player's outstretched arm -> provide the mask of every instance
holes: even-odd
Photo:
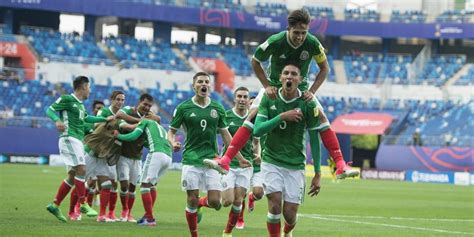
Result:
[[[320,70],[316,76],[315,80],[308,91],[312,93],[314,95],[321,86],[329,73],[330,68],[329,67],[327,60],[325,60],[317,64]]]
[[[136,129],[131,132],[132,133],[122,134],[118,134],[117,138],[120,140],[125,141],[133,141],[139,138],[143,131],[141,128],[136,128]]]
[[[140,122],[140,119],[138,118],[133,117],[125,113],[121,110],[119,110],[116,115],[117,118],[125,120],[127,123],[131,124],[135,124]]]
[[[316,196],[319,194],[321,186],[320,184],[321,172],[321,164],[320,166],[321,160],[320,140],[319,137],[318,130],[314,129],[315,130],[309,130],[309,134],[311,150],[312,159],[313,159],[314,170],[315,174],[311,182],[310,189],[308,193],[308,195],[312,196]]]
[[[253,70],[259,80],[264,88],[265,88],[266,93],[269,97],[271,99],[276,99],[277,92],[277,88],[273,86],[270,86],[269,82],[263,69],[261,63],[254,58],[252,58],[251,63]]]
[[[105,122],[109,122],[115,119],[115,116],[103,117],[97,116],[93,116],[87,115],[84,120],[85,122],[90,123],[96,123]]]

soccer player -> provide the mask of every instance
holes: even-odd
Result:
[[[73,221],[81,220],[80,206],[79,206],[77,193],[75,188],[73,188],[70,195],[70,207],[68,215],[69,219]],[[92,203],[94,197],[95,191],[95,184],[97,180],[97,176],[88,176],[86,171],[86,194],[87,194],[86,200],[90,207]],[[92,105],[92,113],[95,117],[100,109],[101,110],[104,106],[104,102],[97,100],[95,100]],[[94,131],[94,123],[84,123],[84,135],[88,135]],[[86,157],[86,169],[87,171],[87,164],[88,162]]]
[[[254,129],[254,136],[260,136],[267,133],[262,156],[263,160],[261,167],[264,181],[264,190],[268,200],[267,228],[270,237],[279,237],[281,229],[280,219],[282,212],[285,219],[284,236],[292,236],[292,231],[296,224],[298,207],[302,203],[305,187],[305,163],[306,159],[305,150],[305,130],[308,130],[309,134],[312,156],[314,162],[315,174],[311,182],[309,194],[314,197],[320,190],[320,146],[318,130],[320,126],[319,108],[314,101],[307,102],[301,97],[302,93],[298,88],[302,81],[299,67],[289,63],[283,69],[280,79],[283,86],[277,92],[276,99],[270,99],[268,94],[263,96],[259,109]]]
[[[219,162],[219,165],[226,170],[230,161],[239,150],[244,147],[252,132],[252,120],[254,120],[257,108],[264,93],[271,99],[276,99],[278,90],[281,86],[279,79],[279,75],[283,68],[289,61],[298,63],[301,67],[301,71],[302,81],[299,88],[302,92],[302,96],[305,101],[317,100],[314,95],[324,81],[329,71],[329,67],[323,47],[316,37],[308,32],[310,20],[310,16],[307,10],[301,9],[290,12],[288,18],[288,26],[287,30],[271,36],[263,43],[259,45],[251,61],[252,67],[259,80],[265,88],[260,90],[259,94],[252,104],[250,113],[244,125],[238,130],[234,136],[229,149]],[[318,116],[321,122],[320,136],[331,157],[335,160],[337,168],[337,174],[338,178],[342,179],[359,175],[358,171],[353,169],[344,162],[340,148],[335,132],[330,127],[329,122],[322,109],[318,101],[317,103],[319,108]],[[314,82],[308,90],[308,81],[307,76],[312,59],[315,60],[320,70],[316,77]],[[268,79],[260,62],[270,60],[270,64],[268,70]]]
[[[68,177],[61,184],[53,202],[46,207],[48,211],[61,221],[66,222],[66,218],[61,212],[59,207],[63,199],[69,192],[74,185],[77,190],[78,200],[80,204],[80,211],[88,216],[97,216],[97,212],[90,207],[85,201],[85,170],[84,147],[82,142],[84,135],[84,123],[87,122],[93,123],[110,121],[115,120],[113,116],[106,118],[101,118],[87,115],[86,111],[82,102],[89,97],[90,91],[89,79],[84,76],[79,76],[74,79],[73,86],[74,92],[69,95],[63,95],[52,104],[47,110],[48,117],[54,121],[57,129],[60,133],[59,144],[60,155],[64,159],[65,163],[70,169],[68,173]],[[58,117],[57,113],[61,114]]]
[[[122,147],[122,153],[117,165],[118,176],[120,183],[120,196],[122,207],[122,211],[120,219],[123,222],[136,222],[135,218],[132,216],[131,211],[135,201],[135,190],[138,183],[141,172],[141,164],[142,150],[146,140],[144,135],[141,135],[138,139],[128,142],[123,142]],[[119,111],[118,114],[125,114],[134,117],[137,122],[146,117],[159,117],[155,115],[153,116],[149,109],[152,107],[154,99],[151,95],[145,93],[141,95],[137,106],[135,107],[126,106]],[[131,131],[137,126],[123,122],[120,125],[121,129],[125,131]],[[156,191],[154,188],[150,188],[151,195],[156,195]]]
[[[150,189],[156,190],[156,185],[158,182],[160,177],[164,175],[166,171],[171,164],[172,160],[171,155],[171,147],[167,139],[167,132],[157,121],[145,119],[139,123],[137,127],[133,132],[126,134],[121,134],[117,136],[119,140],[126,141],[133,141],[140,137],[142,133],[146,133],[146,139],[149,150],[143,169],[141,176],[141,186],[140,190],[145,211],[144,215],[138,222],[139,225],[146,226],[153,226],[157,224],[153,216],[153,207],[156,200],[157,192],[152,193]]]
[[[231,161],[229,173],[223,177],[223,181],[222,181],[224,190],[222,194],[223,206],[226,207],[232,205],[226,227],[223,232],[223,236],[231,236],[232,231],[243,211],[244,207],[243,201],[249,188],[253,170],[252,167],[241,168],[237,159]],[[234,93],[234,107],[226,112],[226,118],[229,125],[229,132],[233,135],[237,130],[243,123],[248,114],[249,101],[249,90],[244,87],[238,87]],[[250,162],[252,162],[254,158],[253,142],[257,143],[258,139],[254,138],[255,141],[249,140],[246,145],[241,151],[242,156]],[[243,221],[241,225],[236,228],[243,228]]]
[[[176,140],[176,132],[182,125],[185,129],[186,137],[185,146],[182,163],[183,164],[181,181],[183,190],[187,191],[187,205],[185,213],[189,229],[192,237],[198,236],[197,228],[198,218],[198,209],[204,206],[213,208],[217,210],[221,209],[221,193],[222,185],[220,181],[221,177],[216,170],[205,167],[203,163],[203,159],[213,159],[217,154],[217,133],[219,130],[225,144],[228,145],[231,139],[231,136],[227,129],[225,110],[221,105],[210,99],[210,76],[204,72],[198,72],[193,77],[193,87],[195,94],[193,97],[179,104],[175,109],[168,133],[168,139],[175,153],[181,149],[181,143]],[[239,153],[236,157],[243,166],[250,165]],[[207,196],[199,198],[199,190],[207,191]]]

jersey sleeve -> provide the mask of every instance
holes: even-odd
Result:
[[[253,56],[253,58],[259,62],[267,61],[270,57],[272,55],[273,49],[270,38],[263,43],[258,46]]]
[[[147,120],[141,120],[138,125],[131,133],[125,134],[119,134],[117,138],[120,140],[125,141],[133,141],[137,139],[143,132],[149,121]]]
[[[219,105],[217,109],[218,114],[219,118],[218,123],[218,128],[222,128],[220,129],[226,128],[228,127],[227,118],[226,112],[222,105]]]
[[[319,125],[320,125],[319,116],[319,110],[314,101],[312,101],[307,104],[306,119],[306,125],[307,129],[312,130],[318,129]]]
[[[315,39],[316,43],[315,48],[316,46],[315,52],[313,56],[314,59],[317,63],[321,63],[327,60],[324,47],[322,45],[316,37]]]
[[[184,112],[182,108],[182,106],[178,105],[175,109],[174,114],[173,112],[173,117],[169,127],[170,127],[170,129],[178,130],[180,128],[183,121],[184,116]]]
[[[64,96],[59,97],[49,108],[56,112],[63,111],[61,110],[66,110],[68,109],[70,100],[69,99],[67,95],[62,95]]]
[[[100,110],[98,112],[96,116],[99,117],[106,117],[104,116],[105,112],[104,114],[105,110],[105,107]]]

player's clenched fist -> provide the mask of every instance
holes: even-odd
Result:
[[[59,130],[57,131],[64,132],[65,130],[65,126],[63,122],[61,121],[57,121],[55,124],[57,129]]]

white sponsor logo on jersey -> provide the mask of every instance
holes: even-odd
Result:
[[[232,122],[230,122],[229,126],[233,126],[236,125]]]
[[[276,106],[274,105],[273,105],[269,108],[272,110],[277,110]]]
[[[196,115],[197,114],[193,113],[189,116],[192,117],[196,117]]]
[[[286,57],[283,53],[282,56],[281,54],[279,58],[284,59],[286,59]]]

